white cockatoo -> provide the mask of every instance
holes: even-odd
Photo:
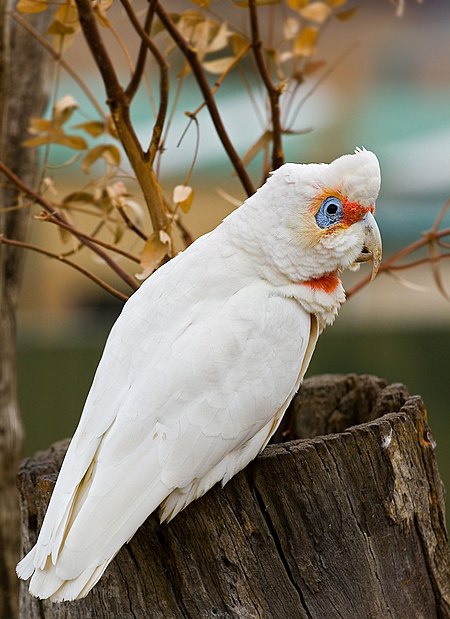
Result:
[[[151,513],[158,509],[161,521],[169,520],[218,482],[224,485],[264,449],[301,383],[321,331],[334,320],[345,298],[339,272],[371,257],[375,275],[381,256],[381,239],[373,214],[380,185],[380,168],[375,154],[358,149],[354,154],[342,156],[329,164],[285,164],[273,173],[265,184],[217,227],[153,274],[125,305],[110,334],[79,423],[63,464],[36,544],[17,566],[18,577],[31,580],[29,589],[33,595],[55,601],[78,599],[86,595],[101,577],[111,560]]]

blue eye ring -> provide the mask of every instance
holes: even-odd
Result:
[[[316,223],[320,228],[325,229],[341,222],[343,215],[343,205],[341,199],[335,196],[329,196],[324,200],[315,216]]]

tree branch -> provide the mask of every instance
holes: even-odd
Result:
[[[0,244],[2,244],[19,247],[23,249],[28,249],[59,261],[75,269],[90,279],[109,293],[123,301],[127,301],[128,297],[88,270],[63,256],[29,243],[6,238],[0,232]]]
[[[46,200],[39,194],[26,184],[15,174],[4,163],[0,161],[0,171],[21,191],[30,197],[57,220],[63,223],[65,228],[69,231],[85,245],[91,249],[95,253],[126,283],[134,290],[139,289],[139,284],[135,278],[131,276],[124,270],[104,251],[92,240],[85,237],[73,226],[53,207],[53,205]]]
[[[101,38],[91,0],[75,0],[79,14],[81,27],[88,45],[101,74],[107,94],[109,108],[121,142],[124,148],[142,191],[148,208],[154,231],[163,230],[170,235],[170,226],[171,222],[165,202],[151,162],[143,151],[132,125],[129,110],[129,103],[124,91],[118,80],[112,63]]]
[[[155,5],[155,10],[164,27],[188,61],[202,94],[219,138],[245,190],[249,196],[255,192],[255,188],[239,156],[232,143],[224,126],[218,109],[210,87],[196,53],[188,44],[176,27],[169,15],[164,9],[159,1]]]
[[[249,0],[249,6],[252,41],[252,46],[255,59],[260,75],[263,81],[268,94],[271,113],[273,146],[272,151],[272,169],[278,169],[284,162],[284,155],[282,143],[281,111],[280,106],[280,98],[282,91],[281,86],[275,86],[270,77],[262,52],[262,43],[259,32],[259,27],[256,0]]]
[[[167,113],[168,103],[169,84],[168,67],[166,62],[163,56],[159,50],[140,23],[129,1],[130,0],[120,0],[135,30],[140,37],[142,42],[150,51],[158,64],[160,72],[160,101],[159,108],[148,150],[146,154],[150,164],[153,164],[155,156],[160,146],[162,134]],[[154,15],[152,11],[150,14],[151,5],[148,14]]]
[[[129,83],[125,91],[125,94],[130,102],[131,102],[135,95],[140,84],[142,78],[148,51],[148,46],[142,39],[135,70]],[[154,13],[154,9],[153,2],[150,2],[147,12],[144,25],[144,30],[147,35],[150,31]]]

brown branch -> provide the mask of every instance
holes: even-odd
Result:
[[[128,297],[124,294],[108,284],[108,283],[83,267],[61,255],[55,253],[35,245],[28,243],[6,238],[0,232],[0,244],[9,245],[31,250],[57,260],[75,269],[90,279],[109,293],[123,301],[127,301]]]
[[[143,240],[146,241],[148,240],[148,236],[131,220],[127,214],[122,206],[117,206],[117,211],[118,211],[127,227]]]
[[[162,134],[167,113],[168,103],[169,84],[168,67],[166,62],[163,56],[159,50],[140,23],[129,1],[130,0],[120,0],[135,30],[140,37],[143,44],[145,44],[152,54],[158,64],[160,72],[160,85],[159,89],[160,95],[160,102],[158,112],[148,150],[146,155],[151,165],[160,146]]]
[[[161,189],[152,167],[152,163],[142,149],[131,122],[130,116],[129,103],[124,91],[118,80],[114,67],[101,38],[91,0],[75,0],[79,14],[81,27],[88,45],[101,74],[107,94],[109,108],[120,139],[143,193],[155,232],[162,229],[170,235],[170,220],[166,206],[164,202]]]
[[[175,223],[179,230],[180,230],[182,237],[184,243],[186,248],[194,242],[194,238],[190,232],[185,226],[178,214],[175,218]]]
[[[155,11],[167,32],[168,32],[181,52],[186,58],[196,79],[205,101],[210,115],[218,136],[246,192],[249,196],[255,192],[255,188],[239,156],[232,143],[224,126],[218,109],[210,87],[196,53],[189,45],[179,31],[169,15],[164,9],[159,1],[155,5]]]
[[[416,251],[427,246],[431,245],[441,238],[450,235],[450,227],[439,231],[437,231],[434,225],[433,230],[424,233],[423,237],[419,239],[395,253],[387,260],[381,263],[378,274],[393,269],[398,269],[403,267],[395,267],[395,263]],[[349,298],[365,286],[371,281],[371,275],[369,274],[356,284],[346,293],[347,299]],[[429,256],[424,261],[432,264],[436,262],[438,258]],[[412,262],[409,266],[404,265],[405,269],[416,265]],[[442,218],[438,216],[440,222]]]
[[[139,51],[135,70],[129,83],[125,91],[125,94],[130,102],[131,102],[135,95],[142,79],[148,50],[148,46],[142,39]],[[144,30],[147,35],[149,34],[154,14],[154,9],[153,2],[151,1],[148,8],[144,25]]]
[[[262,41],[260,37],[256,0],[249,0],[249,6],[252,41],[252,47],[257,67],[266,89],[268,95],[271,112],[273,142],[272,153],[272,169],[278,169],[284,162],[284,155],[282,141],[281,112],[280,105],[280,99],[282,92],[281,86],[275,86],[272,81],[265,62],[262,51]]]
[[[26,194],[42,207],[47,212],[63,223],[71,233],[94,252],[126,283],[134,290],[139,289],[139,284],[135,278],[131,276],[124,270],[104,251],[93,241],[82,237],[77,229],[65,220],[62,214],[57,211],[53,206],[39,194],[26,184],[11,170],[4,163],[0,161],[0,171],[21,191]]]
[[[86,234],[79,230],[77,230],[70,224],[58,219],[52,214],[46,212],[38,218],[43,221],[47,221],[56,225],[74,234],[76,230],[76,235],[81,242],[88,240],[108,250],[116,253],[130,260],[139,264],[140,262],[139,258],[132,254],[114,245],[101,240],[92,235]]]

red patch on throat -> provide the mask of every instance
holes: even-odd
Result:
[[[337,288],[339,286],[340,282],[337,272],[329,272],[318,278],[314,278],[300,283],[307,286],[315,291],[322,291],[328,294],[334,292]]]

